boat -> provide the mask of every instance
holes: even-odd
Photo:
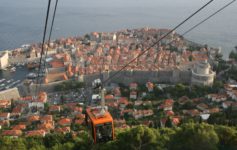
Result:
[[[11,79],[6,82],[8,83],[10,83],[15,80]]]
[[[14,67],[10,69],[10,72],[15,72],[16,70],[16,68]]]
[[[33,69],[39,67],[39,64],[34,62],[32,63],[28,63],[27,66],[28,69]]]
[[[4,82],[6,79],[5,80],[4,78],[0,80],[0,83]]]
[[[37,74],[35,73],[29,73],[27,76],[27,78],[32,79],[36,78],[37,76]]]

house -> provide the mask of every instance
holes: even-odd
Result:
[[[131,91],[130,94],[130,99],[137,99],[137,92],[135,91]]]
[[[219,113],[220,111],[221,110],[217,107],[213,108],[211,108],[207,111],[210,113]]]
[[[140,110],[135,110],[132,114],[132,116],[136,119],[144,118],[143,117],[143,112]]]
[[[10,121],[8,120],[0,120],[0,125],[1,127],[5,126],[9,127],[10,125]]]
[[[136,83],[130,83],[129,85],[129,89],[132,90],[137,90],[138,86],[138,84]]]
[[[208,109],[208,105],[207,105],[203,103],[197,105],[197,109],[201,110],[202,111],[206,111]]]
[[[20,130],[4,130],[2,133],[3,136],[8,136],[16,138],[22,135],[22,131]]]
[[[117,99],[121,97],[121,92],[119,87],[116,87],[113,92],[114,94],[114,98]]]
[[[198,116],[199,116],[200,112],[196,109],[192,109],[190,110],[183,110],[183,114],[190,115],[191,117]]]
[[[134,106],[139,106],[143,104],[143,101],[141,100],[137,100],[135,101],[134,102]]]
[[[80,107],[77,106],[72,109],[72,110],[74,114],[76,114],[80,113],[81,114],[83,110],[83,109],[84,108]]]
[[[76,114],[75,117],[77,119],[85,119],[85,114]]]
[[[175,115],[173,111],[169,110],[167,111],[165,111],[165,115],[168,116],[174,116]]]
[[[143,110],[143,116],[146,117],[152,116],[154,114],[153,110],[149,109],[147,110]]]
[[[180,124],[181,120],[179,116],[174,116],[176,117],[172,117],[170,118],[173,126],[178,126]],[[160,119],[160,125],[162,128],[166,127],[166,123],[168,119],[169,118],[164,118]]]
[[[106,103],[107,106],[113,108],[118,108],[118,103],[116,102],[109,102],[111,103]]]
[[[58,125],[63,126],[70,126],[72,121],[70,118],[63,118],[58,121]]]
[[[129,103],[128,104],[128,99],[125,97],[121,97],[118,101],[118,102],[120,109],[124,109]]]
[[[152,102],[150,101],[143,101],[143,106],[151,106],[152,104]]]
[[[210,99],[214,102],[219,102],[226,101],[228,97],[228,95],[226,94],[208,94],[207,98],[208,96],[208,99]]]
[[[26,125],[22,124],[17,124],[19,125],[12,126],[12,130],[25,130],[26,129]]]
[[[46,103],[47,101],[47,93],[45,92],[40,92],[38,96],[38,102]]]
[[[21,106],[18,106],[14,107],[11,113],[12,116],[20,116],[24,109],[25,108]]]
[[[11,105],[11,100],[0,100],[0,108],[9,108]]]
[[[152,82],[148,82],[147,81],[146,86],[148,90],[148,92],[152,92],[154,89],[154,84]]]
[[[152,116],[154,114],[153,110],[149,109],[150,110],[137,110],[135,109],[132,114],[132,116],[136,119],[140,119],[140,118]]]
[[[182,105],[186,104],[189,100],[190,99],[186,96],[183,96],[179,98],[178,101],[179,104]]]
[[[71,128],[69,127],[58,127],[60,128],[56,128],[55,131],[56,133],[67,134],[65,133],[70,133],[71,132]]]
[[[28,122],[33,123],[31,122],[36,122],[40,120],[40,116],[38,115],[31,115],[33,116],[29,116],[27,119]]]
[[[38,125],[38,129],[41,130],[48,131],[49,133],[49,131],[54,129],[54,122],[46,122],[42,123]]]
[[[27,131],[25,134],[26,137],[34,137],[35,136],[39,137],[43,137],[47,134],[46,133],[44,130],[33,130],[31,131]]]
[[[10,118],[10,113],[0,113],[0,120],[9,120]]]
[[[159,106],[158,107],[159,110],[162,109],[165,111],[167,111],[172,110],[174,101],[171,99],[165,99],[167,100],[163,100],[165,101]]]
[[[107,94],[109,95],[105,95],[105,102],[107,103],[116,101],[115,100],[115,99],[113,95],[111,94]]]
[[[61,106],[55,105],[51,105],[49,108],[49,112],[52,112],[50,113],[55,112],[60,112],[61,110]]]
[[[51,115],[45,115],[40,117],[40,122],[43,123],[48,123],[55,122],[53,120],[53,116]]]
[[[228,96],[232,98],[232,99],[237,101],[237,90],[230,90],[232,91],[227,91]]]
[[[85,120],[83,119],[77,119],[73,122],[76,124],[81,125],[83,124]]]
[[[225,101],[223,102],[222,103],[222,108],[227,109],[231,106],[233,102],[231,101]]]
[[[29,103],[28,104],[28,108],[30,109],[34,109],[42,111],[44,110],[44,103],[42,102],[31,102]]]

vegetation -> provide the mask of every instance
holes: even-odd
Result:
[[[82,88],[85,86],[83,82],[75,81],[69,80],[71,81],[67,81],[60,84],[56,86],[55,87],[55,91],[61,91],[74,90]]]
[[[232,79],[237,80],[237,67],[236,66],[232,66],[228,71],[228,72],[225,73],[225,77],[227,78],[231,78]]]
[[[130,129],[116,129],[116,140],[105,143],[99,144],[94,145],[91,136],[86,132],[82,132],[78,135],[70,134],[55,134],[47,135],[44,137],[26,137],[18,138],[0,137],[0,150],[8,150],[15,149],[24,150],[28,149],[33,150],[65,150],[63,149],[72,150],[78,150],[76,149],[85,150],[83,149],[104,150],[110,149],[117,150],[121,149],[138,150],[194,150],[218,150],[216,149],[225,150],[232,150],[237,149],[237,129],[233,127],[224,126],[220,125],[211,125],[204,123],[197,124],[195,123],[185,123],[179,127],[173,128],[163,128],[159,129],[151,128],[144,126],[137,126]]]
[[[237,61],[237,53],[233,51],[229,54],[229,58],[233,59]]]

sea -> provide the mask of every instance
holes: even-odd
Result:
[[[52,38],[55,39],[63,37],[78,36],[95,31],[102,32],[106,32],[115,31],[123,29],[129,29],[146,27],[159,28],[172,28],[174,27],[203,5],[210,0],[59,0],[59,1]],[[17,48],[24,44],[28,44],[42,41],[45,18],[48,0],[0,0],[0,50],[4,50]],[[188,39],[201,44],[206,44],[215,47],[221,47],[224,57],[227,58],[230,52],[237,44],[237,1],[235,3],[200,26],[185,36]],[[200,21],[227,3],[232,0],[215,0],[200,13],[176,30],[177,32],[181,34]],[[56,0],[52,0],[52,8],[53,6]],[[52,10],[51,12],[50,18],[52,18]]]

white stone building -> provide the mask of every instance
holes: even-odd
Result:
[[[0,53],[0,69],[5,69],[8,65],[9,60],[9,56],[8,51],[3,51],[5,52]]]
[[[216,73],[213,71],[212,70],[210,64],[206,61],[202,61],[204,62],[200,62],[196,64],[192,70],[191,84],[195,85],[199,85],[212,86],[212,84],[213,84]]]

